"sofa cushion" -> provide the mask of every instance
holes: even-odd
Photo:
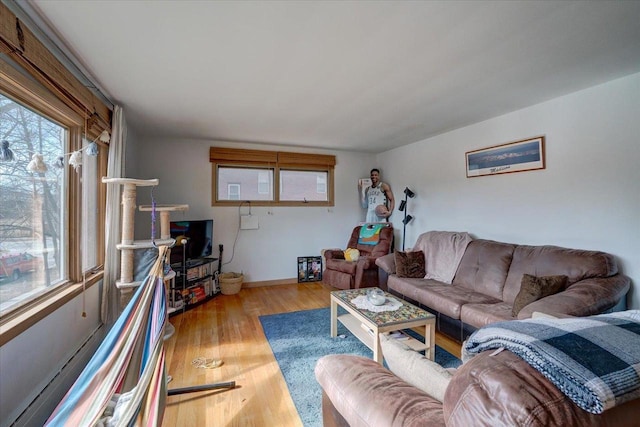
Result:
[[[512,314],[515,318],[523,307],[531,303],[545,297],[559,292],[565,288],[567,283],[567,276],[563,275],[538,277],[527,274],[524,274],[521,281],[521,287],[519,292],[514,301],[512,310]]]
[[[454,319],[460,319],[460,312],[463,305],[471,303],[492,303],[501,302],[498,299],[461,287],[452,286],[428,279],[402,278],[393,275],[388,278],[387,286],[390,289],[415,301],[422,302],[428,301],[428,307]]]
[[[465,304],[461,310],[460,320],[466,325],[470,325],[476,328],[480,328],[489,324],[501,321],[514,320],[512,313],[512,305],[501,301],[500,302],[475,304]]]
[[[399,278],[423,278],[425,275],[425,262],[424,253],[421,251],[406,251],[408,252],[394,251],[396,273]]]
[[[519,245],[514,250],[513,257],[505,285],[502,300],[509,303],[513,302],[520,289],[522,275],[527,274],[538,276],[567,275],[569,286],[574,283],[588,278],[609,277],[618,273],[617,263],[613,256],[604,252],[570,249],[553,246],[533,246]]]
[[[428,394],[428,395],[441,402],[443,401],[445,391],[452,376],[451,372],[435,362],[430,360],[423,355],[415,351],[402,342],[395,338],[389,337],[385,334],[380,334],[380,342],[384,358],[390,370],[396,375],[403,380]]]
[[[455,286],[460,286],[478,293],[485,294],[499,300],[503,299],[503,289],[509,270],[515,245],[511,244],[479,239],[469,243],[463,256],[452,284]]]
[[[426,279],[404,278],[400,278],[395,274],[388,276],[387,285],[388,289],[394,291],[401,296],[406,297],[415,301],[418,301],[416,297],[416,290],[424,286],[438,285],[438,282]]]

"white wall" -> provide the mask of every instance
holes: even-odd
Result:
[[[44,425],[43,424],[73,383],[99,344],[104,331],[102,331],[87,343],[81,352],[75,354],[84,343],[97,331],[101,324],[99,298],[101,286],[95,285],[86,291],[84,308],[88,317],[82,317],[83,307],[83,295],[78,296],[4,345],[0,349],[0,371],[2,379],[0,383],[0,427],[10,426],[22,412],[27,411],[15,425],[20,426]],[[32,406],[26,409],[36,399]],[[69,360],[73,361],[65,366]]]
[[[128,147],[127,177],[144,179],[159,178],[160,184],[154,191],[154,197],[159,204],[188,204],[191,208],[185,213],[177,212],[172,214],[171,220],[214,218],[214,254],[217,254],[218,244],[224,244],[223,272],[243,272],[247,282],[296,278],[296,257],[319,255],[322,248],[344,247],[354,226],[364,219],[364,212],[359,205],[357,186],[358,178],[367,177],[375,161],[375,155],[349,152],[338,152],[266,145],[195,140],[162,140],[142,138]],[[211,146],[306,152],[336,155],[335,182],[335,207],[251,207],[251,213],[258,216],[259,230],[239,230],[239,209],[235,207],[211,207],[211,178],[212,168],[209,159],[209,150]],[[150,237],[150,217],[148,212],[136,214],[136,238],[142,239]],[[138,189],[138,204],[150,204],[150,190]],[[246,205],[240,210],[244,215],[250,212]]]
[[[523,244],[549,244],[582,249],[602,250],[615,255],[623,272],[632,278],[632,289],[628,296],[629,308],[640,308],[640,221],[640,76],[636,74],[534,106],[380,154],[377,162],[386,169],[385,179],[393,185],[397,200],[403,197],[401,190],[408,186],[417,193],[417,197],[409,200],[409,212],[416,218],[407,227],[407,248],[412,246],[420,233],[430,230],[469,231],[474,237]],[[546,169],[542,170],[473,178],[465,178],[465,152],[539,135],[546,136]],[[401,233],[401,213],[395,212],[392,220]]]

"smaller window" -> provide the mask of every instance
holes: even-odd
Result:
[[[287,201],[300,201],[304,202],[317,201],[327,201],[326,185],[324,188],[326,190],[322,192],[318,191],[318,181],[326,181],[327,172],[314,171],[280,170],[280,200]]]
[[[240,184],[235,183],[233,183],[228,184],[228,200],[240,200]]]
[[[217,192],[217,201],[228,201],[241,200],[257,201],[268,201],[273,200],[273,196],[269,182],[272,182],[273,171],[269,169],[234,167],[220,166],[218,169]],[[260,192],[262,182],[267,184],[266,192]],[[242,196],[239,194],[242,187]]]

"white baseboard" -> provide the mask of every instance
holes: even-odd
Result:
[[[292,278],[288,279],[282,279],[263,281],[248,282],[244,282],[242,285],[243,288],[251,288],[267,286],[274,286],[279,285],[294,284],[298,283],[296,278]]]

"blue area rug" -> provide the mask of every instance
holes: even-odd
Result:
[[[351,334],[342,324],[338,322],[338,335],[344,335],[344,338],[330,338],[330,308],[318,309],[263,316],[259,318],[266,337],[282,372],[297,410],[305,427],[322,427],[321,404],[321,389],[315,378],[314,371],[317,360],[324,355],[333,354],[353,354],[371,358],[372,351]],[[443,349],[436,347],[435,361],[445,367],[458,367],[461,361]]]

